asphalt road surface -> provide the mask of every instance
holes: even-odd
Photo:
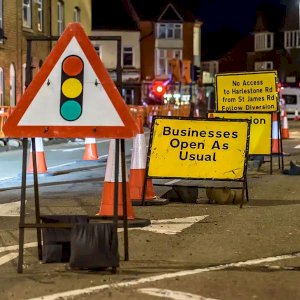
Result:
[[[237,205],[226,205],[208,204],[204,188],[198,190],[198,203],[183,203],[171,202],[167,205],[147,206],[133,206],[135,217],[151,220],[151,226],[129,230],[129,261],[124,261],[123,232],[119,231],[119,242],[120,264],[116,274],[112,274],[110,269],[102,271],[71,270],[68,263],[40,263],[37,256],[35,229],[25,229],[24,270],[22,274],[17,274],[18,242],[18,202],[20,198],[19,177],[12,174],[13,179],[2,180],[0,190],[0,212],[4,212],[0,219],[0,299],[183,299],[300,299],[299,271],[300,267],[300,194],[299,176],[283,175],[278,167],[278,160],[274,158],[272,175],[269,163],[264,163],[259,170],[249,170],[248,175],[249,201],[241,208]],[[98,212],[103,186],[105,162],[83,163],[74,158],[68,162],[75,163],[55,168],[52,175],[39,177],[41,214],[85,214],[94,215]],[[283,141],[285,169],[289,167],[290,160],[300,161],[300,123],[290,122],[290,134],[291,138]],[[26,221],[34,220],[34,206],[33,189],[29,186],[26,197]],[[156,196],[162,195],[168,188],[155,185]],[[52,166],[58,166],[63,164],[58,158],[54,158]],[[0,158],[1,164],[6,162],[1,153]],[[77,148],[68,144],[67,148]],[[126,160],[130,161],[129,151]]]

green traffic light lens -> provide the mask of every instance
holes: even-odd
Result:
[[[68,121],[74,121],[78,119],[81,115],[82,112],[81,105],[77,102],[73,100],[69,100],[65,102],[64,102],[62,106],[61,107],[61,114],[64,119]]]

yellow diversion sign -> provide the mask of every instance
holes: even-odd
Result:
[[[217,74],[215,77],[216,86],[217,106],[216,110],[230,112],[238,111],[249,112],[253,111],[264,112],[274,112],[278,110],[277,76],[277,71],[270,71],[268,72],[239,73],[231,74],[232,73],[224,74]]]
[[[246,160],[248,152],[249,134],[250,121],[246,120],[221,120],[177,119],[170,117],[162,117],[155,119],[152,129],[150,144],[148,167],[148,177],[173,178],[210,179],[224,179],[235,180],[242,179],[245,174]]]
[[[210,114],[210,117],[216,118],[233,119],[246,119],[250,120],[250,130],[249,151],[249,155],[271,155],[271,140],[272,118],[272,113],[231,113],[215,112]]]

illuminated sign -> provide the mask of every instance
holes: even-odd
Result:
[[[218,74],[215,76],[216,84],[216,110],[219,111],[234,112],[232,111],[249,112],[253,111],[262,112],[274,112],[278,110],[277,76],[276,71],[267,72],[224,74]]]
[[[152,129],[152,133],[150,143],[150,155],[148,165],[148,176],[152,177],[175,178],[212,179],[225,179],[236,180],[244,177],[245,167],[245,163],[247,155],[249,139],[249,127],[250,125],[248,120],[210,120],[192,119],[165,117],[160,117],[155,119]]]

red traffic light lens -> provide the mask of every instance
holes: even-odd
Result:
[[[152,89],[153,93],[157,96],[163,96],[166,92],[166,86],[162,83],[164,82],[155,82],[153,85]]]

